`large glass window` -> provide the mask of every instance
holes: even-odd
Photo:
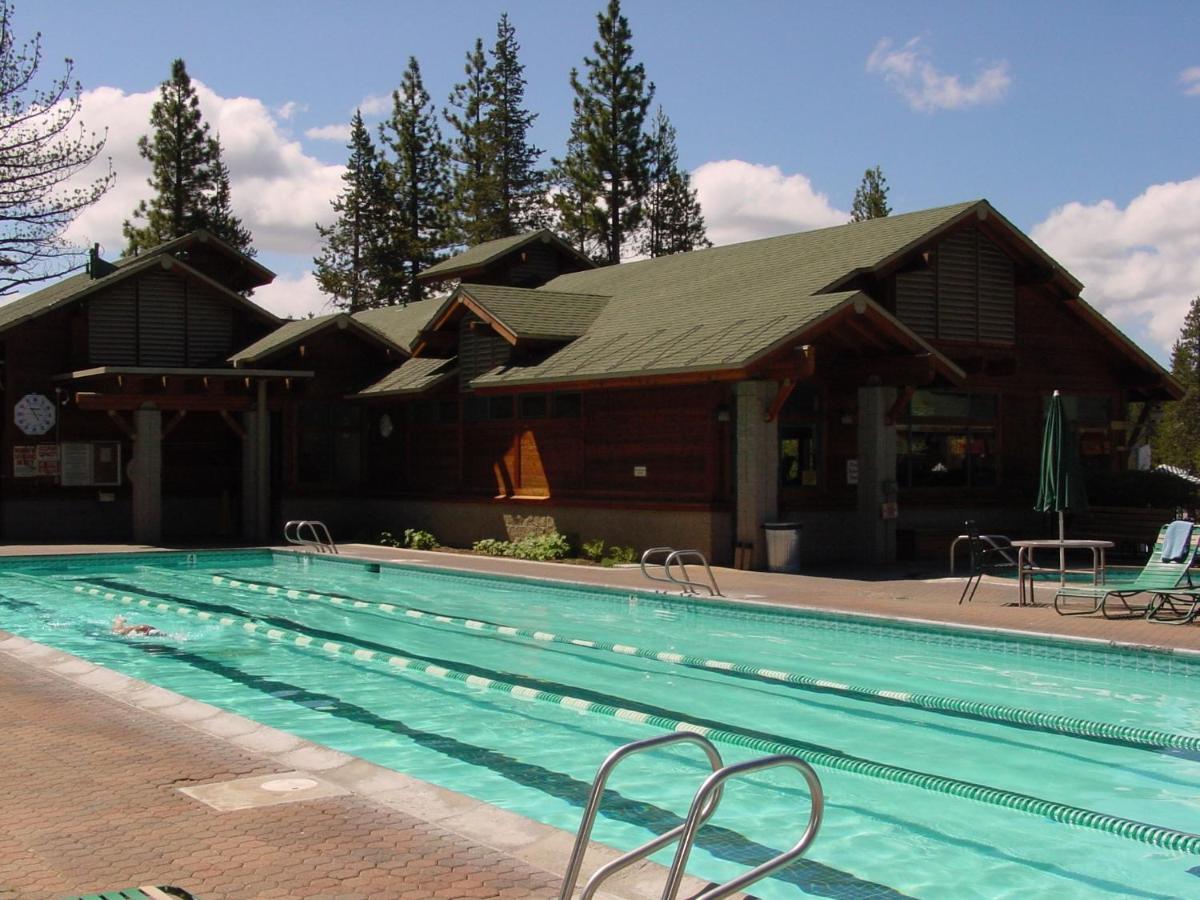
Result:
[[[304,484],[356,487],[361,479],[362,466],[361,451],[362,428],[362,410],[359,406],[338,402],[315,402],[301,405],[299,412],[298,457],[298,480]]]
[[[984,487],[997,485],[997,398],[993,395],[938,391],[916,391],[910,402],[906,418],[897,429],[897,478],[902,487]]]

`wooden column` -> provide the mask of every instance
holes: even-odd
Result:
[[[269,517],[270,485],[269,456],[270,441],[269,424],[269,414],[266,397],[267,385],[265,379],[257,382],[257,397],[254,409],[243,414],[242,469],[242,534],[246,540],[263,543],[271,540]]]

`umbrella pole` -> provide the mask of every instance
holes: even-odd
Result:
[[[1065,548],[1063,544],[1064,538],[1064,515],[1062,510],[1058,510],[1060,556],[1060,587],[1065,586]]]

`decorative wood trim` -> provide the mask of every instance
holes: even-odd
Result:
[[[916,390],[913,386],[905,386],[900,389],[895,400],[885,415],[885,424],[889,426],[895,425],[897,419],[911,399]]]
[[[222,409],[217,412],[221,419],[233,432],[240,439],[244,441],[246,438],[246,431],[232,416],[227,410]],[[182,417],[183,412],[179,413]]]
[[[114,409],[109,409],[107,412],[108,417],[117,428],[131,440],[136,440],[137,436],[136,430]]]
[[[187,414],[187,410],[179,410],[163,428],[161,434],[162,439],[166,439],[169,434],[180,424]]]

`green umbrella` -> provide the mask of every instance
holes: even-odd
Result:
[[[1047,410],[1042,446],[1038,497],[1034,508],[1039,512],[1058,512],[1059,542],[1064,540],[1063,513],[1084,511],[1087,505],[1083,474],[1074,433],[1066,418],[1060,393],[1055,390]],[[1065,582],[1065,550],[1060,544],[1060,583]]]

